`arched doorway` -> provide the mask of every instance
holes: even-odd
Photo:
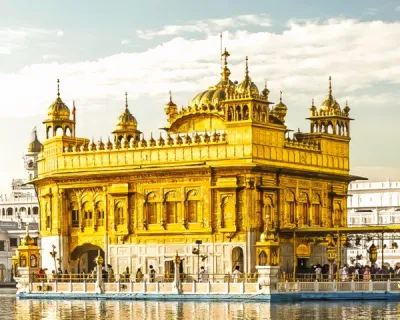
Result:
[[[77,260],[77,272],[80,273],[84,272],[87,273],[91,272],[96,266],[95,259],[98,255],[98,251],[100,250],[100,254],[103,258],[105,257],[103,249],[98,246],[88,243],[86,243],[77,247],[72,251],[71,256],[71,260]]]
[[[239,270],[242,272],[244,272],[244,258],[243,249],[240,247],[234,247],[232,251],[232,272],[234,271],[236,266],[239,266]]]

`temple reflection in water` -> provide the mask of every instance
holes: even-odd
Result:
[[[151,301],[95,301],[33,300],[17,300],[14,319],[21,320],[48,319],[79,319],[83,320],[110,319],[144,319],[160,320],[183,319],[266,319],[270,320],[283,319],[323,319],[327,320],[340,319],[395,319],[400,309],[397,302],[325,302],[279,303],[271,304],[267,302],[260,303],[230,302],[173,302]]]

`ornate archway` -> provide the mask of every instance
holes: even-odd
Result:
[[[98,246],[94,245],[90,243],[85,243],[76,247],[71,253],[71,260],[77,260],[78,264],[78,273],[83,273],[81,272],[89,273],[95,268],[96,264],[94,260],[98,254],[99,249],[100,250],[100,254],[104,259],[104,252],[102,248]]]

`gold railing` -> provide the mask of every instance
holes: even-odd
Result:
[[[347,276],[340,274],[334,273],[332,276],[328,274],[322,274],[318,275],[314,273],[296,273],[295,278],[294,278],[292,273],[283,273],[279,275],[279,281],[282,282],[288,281],[289,282],[312,282],[316,281],[323,282],[329,282],[333,280],[348,281],[354,280],[355,281],[362,281],[366,280],[379,281],[396,280],[400,281],[400,274],[391,273],[385,274],[371,274],[367,276],[360,274],[353,273]]]
[[[242,273],[237,275],[229,274],[202,274],[204,275],[180,273],[180,281],[184,283],[202,282],[225,283],[229,282],[230,283],[256,283],[258,278],[258,273]],[[171,273],[157,274],[153,277],[149,274],[118,274],[102,273],[103,282],[107,283],[122,282],[120,283],[139,282],[173,282],[175,276]],[[47,274],[45,275],[31,274],[31,282],[96,282],[96,273],[88,273],[74,274]]]

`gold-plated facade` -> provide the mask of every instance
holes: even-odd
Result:
[[[167,116],[166,133],[156,140],[139,134],[137,121],[129,111],[127,101],[125,111],[118,120],[114,141],[96,143],[88,139],[75,137],[75,129],[70,135],[52,136],[48,134],[38,164],[39,169],[38,178],[34,180],[40,199],[41,233],[43,247],[54,243],[61,248],[64,266],[75,272],[92,268],[90,252],[100,248],[105,252],[106,260],[119,270],[142,268],[145,273],[151,263],[158,273],[169,273],[176,251],[184,260],[184,273],[197,273],[200,256],[209,273],[230,273],[238,265],[244,272],[254,272],[259,257],[268,240],[269,263],[281,264],[283,270],[289,272],[296,263],[296,249],[303,244],[311,249],[308,254],[309,263],[326,263],[326,248],[303,242],[292,231],[326,232],[335,228],[347,226],[346,203],[348,182],[353,179],[349,174],[349,106],[342,109],[333,97],[330,84],[327,99],[319,109],[312,104],[310,117],[311,129],[310,133],[296,132],[292,138],[286,137],[285,116],[291,110],[282,101],[282,94],[275,108],[271,107],[267,86],[260,92],[250,77],[247,59],[244,80],[238,85],[231,81],[228,61],[229,53],[225,50],[220,82],[194,97],[187,106],[179,110],[171,96],[164,109]],[[75,118],[52,116],[45,121],[47,133],[50,126],[75,127]],[[192,255],[196,240],[202,240],[201,255]],[[256,252],[257,245],[262,251]]]

